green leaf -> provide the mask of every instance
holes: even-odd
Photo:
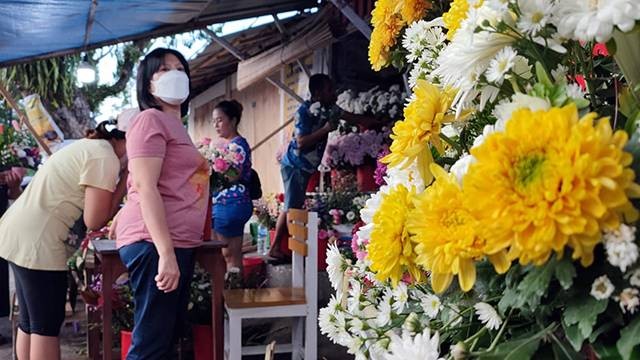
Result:
[[[557,263],[555,271],[555,276],[559,281],[563,289],[567,290],[571,287],[573,283],[573,279],[576,275],[576,271],[574,265],[567,256]]]
[[[624,360],[627,360],[631,358],[631,355],[636,345],[640,344],[640,317],[636,317],[636,319],[623,329],[622,329],[620,333],[620,337],[616,345],[617,349]]]
[[[588,338],[591,334],[593,330],[593,326],[596,324],[598,315],[606,310],[608,304],[608,300],[597,300],[590,296],[585,299],[574,300],[568,304],[564,313],[563,314],[563,323],[567,325],[567,327],[571,325],[577,324],[583,338]]]
[[[497,346],[494,351],[486,355],[478,357],[481,360],[518,360],[531,358],[538,348],[539,347],[540,337],[533,337],[531,338],[526,338],[505,342]]]
[[[606,346],[600,343],[596,343],[591,345],[598,356],[598,359],[603,360],[621,360],[622,358],[617,350],[615,346]]]
[[[565,331],[565,335],[567,339],[575,351],[579,351],[582,347],[583,341],[584,343],[585,338],[582,334],[578,326],[579,325],[575,325],[567,326],[566,324],[562,324]]]
[[[553,342],[552,349],[554,354],[554,358],[560,360],[558,359],[573,360],[581,360],[585,357],[578,353],[579,350],[574,350],[573,345],[571,345],[566,342],[559,339],[555,336],[552,337]]]
[[[535,66],[536,76],[538,80],[538,81],[546,87],[551,87],[553,84],[546,71],[544,67],[540,62],[536,62]]]

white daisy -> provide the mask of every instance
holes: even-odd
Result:
[[[501,85],[505,78],[508,72],[512,69],[515,64],[515,60],[517,53],[511,46],[507,46],[500,50],[496,55],[491,61],[488,69],[486,73],[486,77],[488,81]]]
[[[378,315],[376,319],[377,325],[381,327],[386,326],[391,320],[391,312],[392,308],[391,304],[392,294],[387,291],[378,305]]]
[[[332,295],[328,304],[327,307],[320,309],[318,319],[319,326],[322,334],[325,334],[330,339],[334,342],[334,341],[338,336],[339,331],[335,325],[334,321],[335,319],[335,314],[341,311],[339,303],[336,297]]]
[[[335,244],[330,244],[327,250],[326,262],[327,264],[327,271],[329,279],[334,290],[339,294],[343,291],[344,279],[347,270],[350,264],[350,260],[344,258]]]
[[[548,0],[519,0],[518,5],[521,12],[521,15],[517,23],[518,29],[524,33],[530,35],[535,35],[543,29],[551,19],[554,7],[552,1]]]
[[[640,3],[636,0],[563,0],[558,2],[554,12],[555,16],[553,20],[557,27],[560,35],[569,38],[582,41],[590,41],[595,40],[599,42],[605,42],[610,39],[613,31],[616,26],[623,32],[631,31],[635,25],[636,20],[640,20]]]
[[[349,211],[346,215],[347,220],[349,221],[353,221],[356,217],[355,213],[353,211]]]
[[[394,301],[393,308],[396,312],[401,313],[404,309],[409,299],[407,284],[400,282],[393,291],[393,299]]]
[[[488,330],[497,330],[502,323],[502,319],[497,312],[492,306],[488,304],[483,302],[479,302],[474,305],[475,310],[478,317]]]
[[[436,295],[432,294],[427,294],[420,299],[420,305],[423,310],[425,315],[430,318],[435,318],[441,310],[442,306],[440,299]]]
[[[603,236],[604,244],[607,255],[607,259],[611,265],[618,267],[623,272],[637,261],[638,257],[638,247],[635,241],[635,236],[636,228],[625,224],[621,224],[618,230],[612,231],[606,231]]]
[[[629,278],[629,282],[632,286],[639,287],[640,287],[640,268],[635,270],[634,271]]]
[[[403,47],[408,51],[407,58],[408,62],[414,62],[421,57],[424,51],[430,48],[436,48],[444,44],[446,37],[443,32],[441,27],[444,25],[441,18],[439,18],[428,22],[424,20],[422,20],[415,22],[408,27],[402,41]]]
[[[636,311],[640,305],[640,298],[638,297],[639,291],[635,288],[625,288],[616,299],[619,303],[621,309],[623,313],[628,313],[632,314],[636,312]]]
[[[390,335],[389,352],[385,359],[388,360],[406,360],[410,359],[433,360],[441,359],[439,352],[439,336],[436,332],[431,338],[430,331],[427,327],[423,332],[412,337],[408,332],[403,332],[402,337],[395,334]]]
[[[610,297],[614,290],[614,286],[606,275],[602,275],[594,280],[591,290],[590,295],[598,300],[604,300]]]
[[[585,98],[585,94],[582,89],[579,85],[575,83],[572,83],[567,85],[565,89],[566,89],[567,96],[575,101],[576,100],[584,100]]]

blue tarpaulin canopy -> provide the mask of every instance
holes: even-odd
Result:
[[[211,24],[293,10],[299,10],[317,5],[317,0],[171,0],[167,1],[149,0],[29,0],[17,1],[1,0],[0,5],[0,67],[31,60],[67,54],[122,42],[175,34],[203,27]]]

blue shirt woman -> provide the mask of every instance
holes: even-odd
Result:
[[[216,105],[212,113],[215,129],[221,139],[228,142],[227,146],[236,145],[242,148],[245,153],[245,159],[241,166],[239,175],[233,179],[228,179],[231,185],[221,191],[213,193],[213,207],[212,211],[214,236],[219,240],[227,243],[228,247],[222,250],[229,270],[241,279],[242,265],[242,244],[245,224],[252,215],[253,207],[249,191],[249,184],[251,176],[251,151],[248,143],[238,132],[238,127],[242,114],[242,105],[234,100],[229,101],[223,101]]]

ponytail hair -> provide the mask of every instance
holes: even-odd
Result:
[[[236,119],[236,128],[239,124],[242,116],[243,107],[239,101],[235,100],[225,100],[220,102],[216,105],[214,109],[218,109],[222,111],[231,120]]]
[[[125,132],[118,130],[115,121],[111,120],[106,120],[108,121],[103,121],[98,124],[95,129],[90,129],[85,132],[85,138],[90,139],[95,139],[110,140],[114,139],[119,140],[125,140]]]

